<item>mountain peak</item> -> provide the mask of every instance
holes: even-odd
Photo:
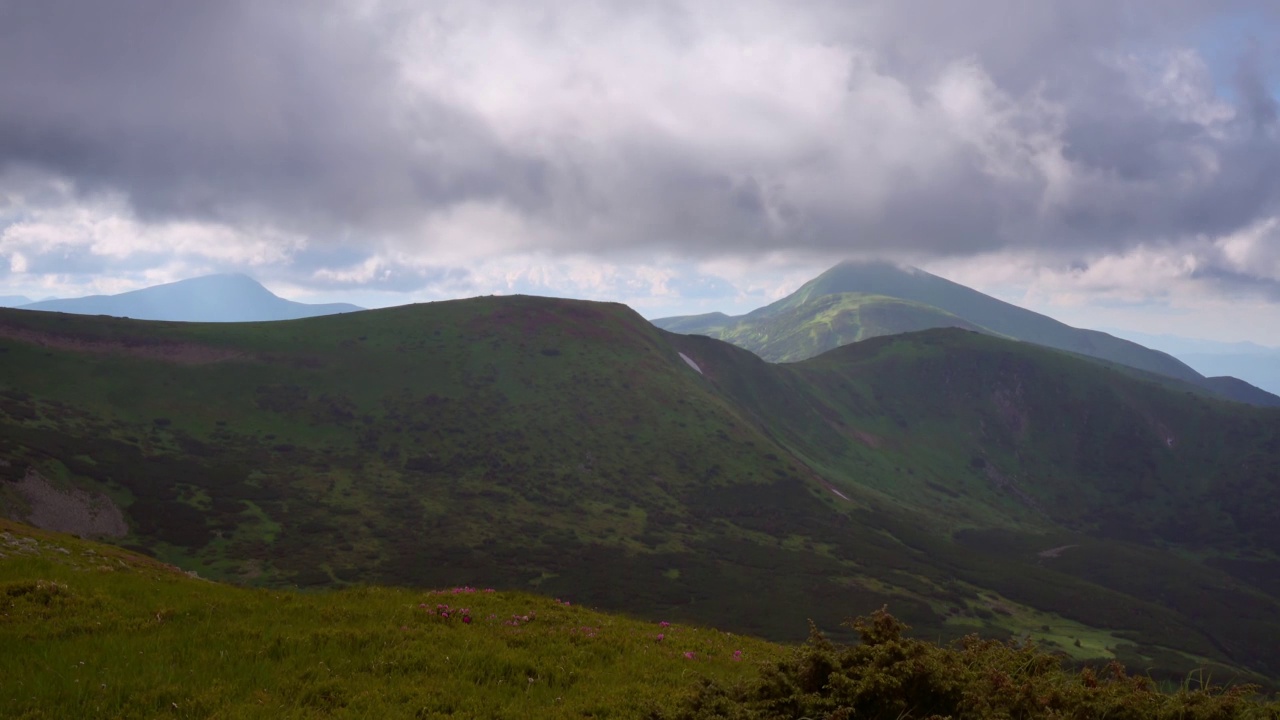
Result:
[[[1259,404],[1280,403],[1280,399],[1240,381],[1208,379],[1175,357],[1101,332],[1075,328],[914,267],[883,260],[848,260],[838,263],[779,301],[732,319],[710,315],[658,319],[654,324],[674,332],[704,334],[733,342],[771,361],[799,361],[848,343],[880,335],[890,335],[936,327],[962,327],[1102,359],[1198,385],[1224,397]]]
[[[113,295],[47,301],[23,305],[24,309],[103,315],[153,320],[215,322],[263,321],[292,319],[360,310],[357,306],[345,304],[330,304],[314,305],[290,301],[276,295],[250,276],[238,272],[200,276]]]

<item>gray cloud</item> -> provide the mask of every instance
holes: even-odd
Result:
[[[1271,3],[1188,0],[1034,2],[910,0],[859,3],[597,4],[590,10],[531,9],[522,4],[281,2],[172,3],[161,0],[0,1],[0,172],[29,167],[70,180],[81,198],[118,194],[143,222],[190,220],[303,235],[317,246],[357,246],[347,254],[299,253],[292,274],[324,287],[351,281],[398,290],[437,280],[432,267],[450,267],[458,260],[412,264],[365,281],[315,274],[389,248],[424,256],[474,235],[485,253],[661,251],[690,258],[800,250],[833,256],[859,252],[948,256],[1043,246],[1066,258],[1229,234],[1280,212],[1280,157],[1274,48],[1261,42],[1241,47],[1229,97],[1214,73],[1194,61],[1195,43],[1229,13],[1246,13],[1258,38],[1280,34],[1280,18]],[[455,209],[481,206],[519,218],[498,230],[456,226]]]
[[[486,136],[486,128],[461,110],[423,97],[401,97],[394,63],[379,46],[385,33],[378,24],[318,3],[258,3],[241,0],[213,3],[171,3],[158,0],[52,1],[39,3],[5,2],[0,9],[0,165],[29,164],[64,174],[83,192],[123,191],[141,217],[273,223],[314,233],[331,233],[346,227],[369,233],[410,220],[422,206],[525,190],[520,186],[536,184],[537,167],[501,152]]]

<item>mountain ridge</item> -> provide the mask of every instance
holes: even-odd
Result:
[[[918,269],[885,262],[844,261],[814,278],[786,297],[740,316],[713,314],[659,318],[652,321],[656,326],[677,332],[708,335],[740,345],[773,362],[791,362],[809,358],[841,345],[880,335],[938,327],[960,327],[1111,361],[1196,384],[1236,401],[1280,407],[1280,397],[1238,380],[1209,379],[1173,356],[1103,332],[1076,328]],[[868,322],[863,319],[869,312],[883,320]],[[913,313],[891,312],[909,306]]]

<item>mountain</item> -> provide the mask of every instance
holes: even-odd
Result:
[[[304,304],[280,298],[249,277],[239,274],[220,274],[189,279],[114,295],[101,295],[70,299],[49,300],[22,305],[22,309],[155,320],[198,322],[236,322],[284,320],[358,311],[363,308],[347,304]]]
[[[1207,379],[1191,367],[1172,356],[1102,332],[1075,328],[1043,315],[1015,306],[918,269],[881,262],[848,261],[831,268],[787,297],[739,317],[717,314],[653,319],[654,325],[673,332],[704,335],[732,342],[771,362],[792,362],[806,359],[839,346],[873,337],[938,327],[959,327],[1106,360],[1195,384],[1224,397],[1257,405],[1280,406],[1280,397],[1236,381]]]
[[[1166,335],[1153,335],[1113,329],[1112,333],[1175,356],[1205,376],[1232,376],[1240,378],[1270,393],[1280,394],[1280,348],[1270,347],[1247,342],[1224,343]]]
[[[1191,383],[981,333],[947,328],[872,338],[797,363],[773,364],[721,340],[662,331],[622,305],[514,296],[434,303],[276,323],[165,323],[0,309],[0,512],[53,529],[105,537],[207,577],[269,587],[385,584],[412,587],[482,586],[529,590],[649,618],[711,625],[770,638],[799,639],[809,617],[827,628],[885,605],[929,638],[1029,636],[1078,660],[1109,657],[1174,676],[1210,663],[1216,676],[1280,677],[1280,487],[1280,411],[1218,400]]]
[[[32,302],[30,299],[24,296],[16,295],[0,295],[0,307],[16,307],[28,304]]]

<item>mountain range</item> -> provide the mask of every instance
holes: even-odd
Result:
[[[853,342],[804,361],[774,364],[722,340],[662,331],[623,305],[515,296],[423,304],[274,323],[168,323],[0,309],[0,512],[61,531],[106,537],[206,577],[268,587],[329,587],[377,583],[416,587],[469,586],[523,589],[658,620],[689,621],[770,638],[799,639],[808,617],[827,628],[885,605],[931,639],[1028,636],[1077,660],[1113,658],[1167,677],[1208,665],[1217,677],[1280,677],[1280,411],[1218,399],[1193,382],[962,328],[937,328]]]
[[[704,334],[735,342],[771,361],[795,361],[859,339],[935,327],[962,327],[1102,358],[1195,383],[1221,396],[1261,405],[1278,404],[1280,389],[1280,350],[1247,343],[1230,344],[1113,330],[1110,334],[1074,328],[913,268],[881,263],[845,263],[837,266],[783,300],[743,316],[732,317],[719,313],[654,320],[659,326],[674,332]],[[283,300],[246,275],[226,274],[200,277],[115,295],[33,302],[23,295],[0,296],[0,306],[153,320],[223,322],[281,320],[362,310],[350,304],[307,304]]]
[[[1105,360],[1194,384],[1222,397],[1259,405],[1280,406],[1280,397],[1233,377],[1207,377],[1173,356],[1103,332],[1075,328],[1048,317],[1005,302],[918,269],[884,262],[848,262],[835,266],[785,298],[741,316],[729,316],[721,313],[653,319],[654,325],[673,332],[704,335],[732,342],[772,362],[791,362],[807,359],[842,345],[875,337],[939,327],[956,327],[1027,342]]]
[[[1201,373],[1207,375],[1229,375],[1242,378],[1273,394],[1280,393],[1280,348],[1265,346],[1249,342],[1217,342],[1166,335],[1154,335],[1122,330],[1110,330],[1111,333],[1176,356]]]
[[[198,277],[114,295],[100,295],[69,299],[57,299],[21,304],[21,309],[170,321],[203,322],[236,322],[285,320],[357,311],[363,309],[351,304],[305,304],[280,298],[251,278],[241,274],[221,274]]]

